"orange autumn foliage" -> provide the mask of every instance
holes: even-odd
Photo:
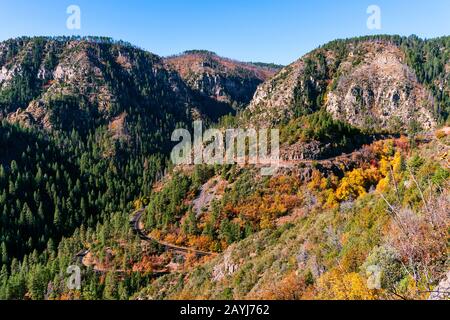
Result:
[[[298,276],[296,272],[292,271],[285,276],[281,281],[277,281],[273,283],[270,287],[254,297],[249,297],[252,298],[267,300],[300,300],[303,296],[308,287],[303,277]]]

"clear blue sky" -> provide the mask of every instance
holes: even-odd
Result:
[[[450,0],[263,0],[73,0],[0,0],[0,40],[26,35],[100,35],[125,40],[160,55],[170,55],[190,49],[208,49],[224,56],[245,61],[258,61],[288,64],[312,49],[333,39],[347,37],[379,33],[409,35],[413,33],[427,38],[445,35],[450,35]],[[67,7],[73,3],[81,8],[81,30],[71,31],[66,28]],[[382,30],[369,30],[365,24],[369,15],[365,12],[371,3],[381,7]]]

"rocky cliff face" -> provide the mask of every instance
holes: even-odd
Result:
[[[275,124],[292,117],[293,115],[294,95],[298,80],[304,69],[304,64],[302,60],[299,60],[284,68],[277,74],[258,87],[253,99],[248,108],[252,123],[264,126],[264,125]]]
[[[312,113],[324,108],[335,118],[362,129],[367,129],[375,131],[384,130],[404,131],[414,122],[426,130],[436,126],[434,111],[434,98],[431,92],[418,80],[414,71],[406,62],[405,54],[400,47],[388,41],[368,40],[364,41],[346,41],[332,43],[314,51],[288,66],[259,87],[248,109],[248,117],[254,125],[270,125],[286,122],[300,115]]]
[[[412,120],[416,120],[424,130],[432,129],[436,123],[432,114],[434,102],[432,95],[424,86],[419,83],[413,71],[405,63],[404,55],[397,46],[381,43],[362,43],[358,49],[364,52],[359,61],[355,62],[350,55],[351,62],[343,62],[337,72],[341,75],[335,79],[337,85],[327,94],[326,108],[335,118],[346,121],[355,126],[363,128],[376,129],[381,128],[385,129],[392,128],[396,126],[405,128]]]
[[[203,96],[210,97],[217,101],[229,104],[235,109],[241,108],[247,105],[251,100],[258,85],[259,85],[277,72],[278,68],[240,62],[220,57],[214,53],[206,51],[189,51],[177,56],[166,58],[166,63],[171,69],[176,70],[187,83],[191,89]]]

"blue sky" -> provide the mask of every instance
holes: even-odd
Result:
[[[415,34],[427,38],[445,35],[450,35],[450,0],[444,0],[253,0],[89,0],[0,0],[0,40],[26,35],[100,35],[125,40],[160,55],[170,55],[190,49],[208,49],[224,56],[245,61],[258,61],[288,64],[314,48],[331,40],[347,37],[371,34],[397,34],[406,35]],[[74,31],[66,29],[67,7],[73,4],[81,8],[81,29]],[[381,8],[382,30],[369,30],[365,24],[369,16],[366,12],[368,6],[374,4]]]

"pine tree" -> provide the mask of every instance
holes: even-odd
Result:
[[[105,286],[103,294],[103,298],[107,300],[115,300],[118,298],[118,294],[117,283],[115,278],[115,274],[112,272],[108,272],[105,279]]]
[[[4,242],[1,243],[0,252],[0,262],[4,265],[6,265],[7,264],[9,260],[8,257],[8,253],[6,245],[6,243]]]
[[[61,214],[58,206],[56,204],[54,213],[53,218],[54,216],[53,221],[53,222],[55,226],[56,228],[57,226],[57,228],[61,226]]]

